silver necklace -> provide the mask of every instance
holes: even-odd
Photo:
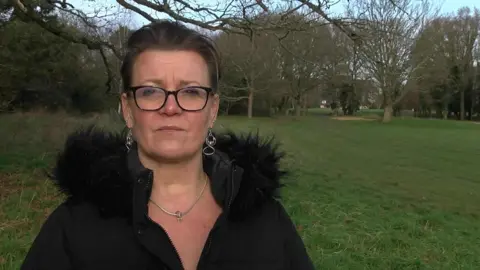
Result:
[[[194,207],[198,202],[202,196],[204,192],[207,185],[207,178],[205,174],[204,175],[205,183],[201,191],[197,197],[195,201],[191,206],[190,208],[183,212],[177,210],[176,212],[171,212],[165,209],[159,205],[154,201],[150,198],[150,201],[157,207],[165,213],[169,215],[174,216],[176,217],[178,222],[181,222],[184,216],[188,214]]]

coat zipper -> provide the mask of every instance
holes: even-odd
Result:
[[[152,220],[148,214],[149,213],[146,213],[147,219],[160,229],[161,229],[164,234],[166,235],[169,240],[169,241],[175,252],[175,254],[177,258],[180,263],[182,269],[186,269],[185,268],[181,259],[179,253],[172,240],[168,234],[159,224]],[[151,185],[153,181],[153,172],[150,172],[149,177],[149,185]]]
[[[230,177],[231,183],[231,190],[230,199],[228,204],[227,209],[230,210],[231,204],[233,200],[233,191],[235,186],[234,185],[234,175],[236,171],[234,159],[231,163],[231,173]]]
[[[173,243],[172,239],[170,237],[162,227],[155,222],[147,215],[148,220],[153,223],[157,225],[156,226],[160,228],[167,237],[168,238],[170,243],[174,250],[177,258],[181,265],[182,269],[186,269],[185,268],[178,252],[178,251]]]
[[[234,161],[232,161],[231,164],[231,175],[230,173],[231,188],[232,194],[230,194],[229,202],[227,206],[227,212],[231,211],[230,210],[231,204],[233,200],[234,180],[234,174],[236,170],[234,166]],[[205,257],[208,253],[211,246],[212,239],[212,235],[213,229],[209,234],[209,235],[206,242],[207,242],[206,249],[204,252],[203,251],[199,260],[199,266],[198,264],[197,269],[202,269],[200,268],[202,265],[200,263],[204,264],[203,263],[204,255]],[[216,223],[214,226],[215,229],[215,225],[218,225]]]

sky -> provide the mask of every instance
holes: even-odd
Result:
[[[480,0],[431,0],[437,5],[441,5],[440,14],[452,13],[456,13],[457,10],[462,7],[467,6],[472,9],[475,7],[480,9]],[[83,0],[69,0],[68,2],[72,4],[77,8],[81,10],[87,11],[92,10],[93,7],[98,6],[94,4],[101,1]],[[134,14],[133,20],[136,27],[138,27],[148,22],[138,14]],[[330,12],[337,13],[341,13],[343,9],[343,4],[339,3],[332,8]],[[218,0],[196,0],[195,3],[202,2],[210,4],[217,3]],[[108,5],[114,6],[118,5],[115,0],[101,0]],[[130,0],[126,2],[131,2]],[[342,0],[340,1],[346,1]],[[414,0],[412,1],[418,1]]]
[[[441,11],[443,13],[448,13],[455,12],[460,8],[466,6],[470,7],[472,9],[476,6],[479,10],[480,8],[480,1],[478,0],[444,0]]]

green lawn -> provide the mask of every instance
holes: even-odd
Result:
[[[284,201],[295,222],[318,269],[480,269],[480,171],[477,167],[480,163],[480,125],[452,121],[407,119],[384,124],[373,121],[340,121],[318,116],[310,116],[300,120],[260,118],[249,120],[239,117],[225,117],[218,120],[222,127],[245,131],[258,128],[265,135],[275,134],[288,154],[284,165],[292,170],[284,192]],[[12,115],[0,117],[0,209],[0,269],[17,269],[32,240],[44,219],[58,203],[58,194],[45,180],[44,169],[48,168],[66,132],[85,121],[61,115]],[[99,122],[108,123],[108,117],[101,117]]]

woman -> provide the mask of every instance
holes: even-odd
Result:
[[[214,46],[206,37],[178,23],[162,21],[141,28],[130,36],[126,55],[121,70],[125,91],[121,94],[122,112],[128,131],[125,138],[119,135],[89,129],[70,134],[63,151],[59,156],[53,180],[68,197],[47,219],[26,257],[21,269],[188,269],[250,269],[313,269],[312,263],[294,225],[282,206],[275,198],[283,173],[278,167],[280,156],[271,142],[261,143],[256,136],[238,137],[231,133],[215,137],[212,131],[219,107],[219,97],[216,92],[219,78],[218,55]]]

